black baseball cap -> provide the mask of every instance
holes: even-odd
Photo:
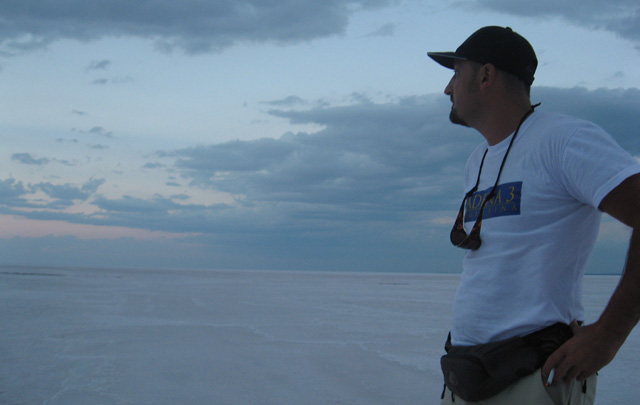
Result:
[[[428,56],[440,64],[453,70],[455,60],[469,60],[484,64],[491,63],[498,69],[515,75],[529,85],[533,83],[535,73],[538,63],[534,50],[528,41],[508,27],[488,26],[480,29],[474,33],[458,47],[455,52],[428,52]]]

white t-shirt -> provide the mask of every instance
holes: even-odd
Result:
[[[452,338],[453,345],[474,345],[530,333],[557,322],[569,323],[573,320],[583,320],[582,281],[588,258],[596,241],[601,215],[597,208],[604,197],[629,176],[640,172],[639,162],[621,149],[605,131],[591,123],[559,114],[534,112],[522,125],[509,154],[500,179],[498,195],[486,204],[481,231],[482,246],[476,251],[468,251],[464,259],[461,281],[454,300]],[[465,192],[475,185],[482,156],[488,148],[477,193],[468,200],[465,209],[465,227],[468,233],[475,222],[482,200],[494,185],[501,163],[512,136],[489,148],[486,142],[478,147],[469,158],[466,169]]]

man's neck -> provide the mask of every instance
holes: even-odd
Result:
[[[522,119],[532,108],[530,103],[518,106],[512,105],[503,106],[489,113],[486,120],[476,128],[486,139],[490,146],[496,145],[506,139],[516,130]]]

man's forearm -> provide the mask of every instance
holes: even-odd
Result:
[[[640,319],[640,230],[636,228],[632,234],[623,275],[608,304],[597,323],[607,331],[609,335],[621,345],[634,327]]]

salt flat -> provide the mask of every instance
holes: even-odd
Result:
[[[438,362],[450,320],[451,302],[458,280],[456,275],[174,270],[116,270],[68,268],[33,268],[2,266],[0,272],[0,402],[6,404],[438,404],[443,384]],[[640,333],[635,330],[613,363],[600,372],[597,404],[631,404],[640,396]],[[610,276],[588,276],[585,287],[585,304],[592,320],[600,313],[619,278]]]

